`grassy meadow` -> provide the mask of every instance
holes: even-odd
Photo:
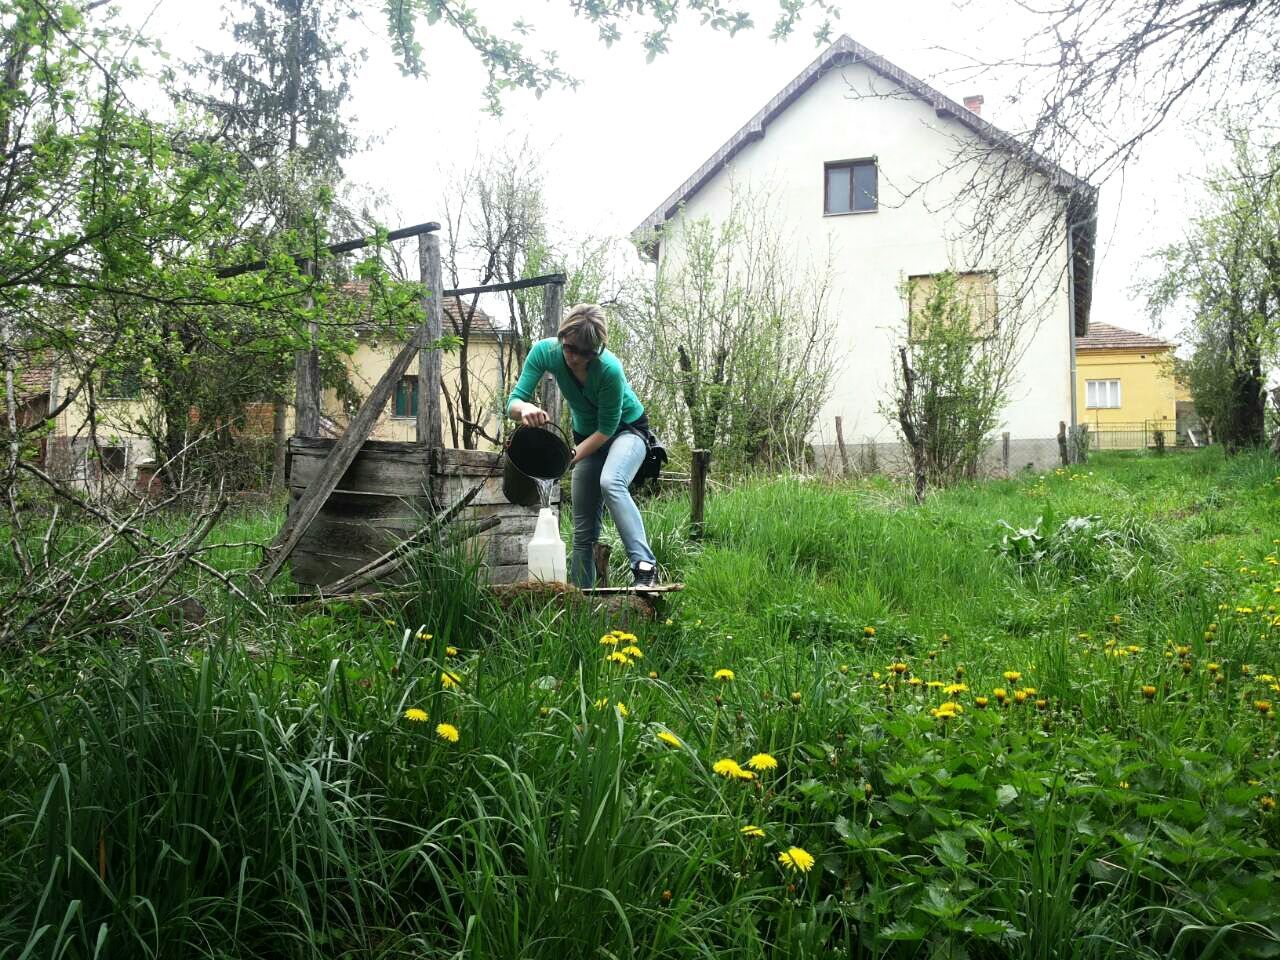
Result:
[[[555,604],[503,610],[459,558],[432,559],[404,604],[270,609],[270,622],[228,602],[196,637],[145,631],[0,657],[0,958],[705,958],[1239,958],[1280,956],[1280,616],[1280,468],[1274,460],[1207,451],[1158,457],[1111,455],[1081,467],[948,490],[916,507],[889,481],[757,480],[711,494],[703,543],[686,540],[687,503],[662,499],[643,507],[665,577],[688,585],[653,622],[614,622]],[[273,518],[251,515],[228,525],[227,542],[261,537]],[[251,561],[242,547],[216,559],[227,568]]]

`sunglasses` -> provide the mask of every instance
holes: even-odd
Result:
[[[567,354],[574,356],[590,358],[596,356],[596,351],[589,349],[579,347],[567,342],[562,341],[560,345],[563,351]]]

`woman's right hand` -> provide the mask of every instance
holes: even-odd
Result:
[[[544,425],[549,421],[549,417],[545,411],[538,407],[527,403],[521,415],[521,422],[526,426],[535,427]]]

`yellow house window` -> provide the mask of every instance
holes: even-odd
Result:
[[[1121,399],[1120,382],[1117,378],[1108,380],[1086,380],[1086,407],[1092,409],[1113,409],[1121,407]]]
[[[397,386],[394,399],[394,417],[399,418],[409,418],[417,416],[418,399],[418,380],[416,375],[402,377]]]

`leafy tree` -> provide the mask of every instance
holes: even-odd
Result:
[[[835,369],[834,326],[827,309],[831,278],[830,263],[814,270],[795,261],[784,223],[766,193],[736,192],[729,215],[717,226],[706,219],[678,219],[667,225],[660,248],[680,252],[662,259],[653,292],[623,306],[628,366],[662,426],[735,467],[781,461],[794,463],[804,458],[809,432],[830,391]]]
[[[1218,171],[1209,182],[1204,210],[1191,220],[1185,239],[1156,252],[1159,275],[1148,287],[1149,306],[1156,320],[1176,310],[1190,310],[1191,317],[1184,334],[1192,349],[1187,375],[1197,410],[1229,452],[1262,444],[1265,438],[1265,373],[1280,358],[1280,180],[1274,173],[1280,166],[1280,147],[1256,148],[1245,134],[1232,132],[1236,147],[1231,165]]]
[[[916,501],[922,503],[927,487],[975,476],[983,453],[989,446],[1007,399],[1017,346],[1017,326],[980,317],[955,272],[948,271],[934,277],[926,290],[914,292],[908,283],[901,290],[908,307],[908,323],[904,338],[895,346],[892,397],[882,405],[882,413],[895,424],[909,452]]]

